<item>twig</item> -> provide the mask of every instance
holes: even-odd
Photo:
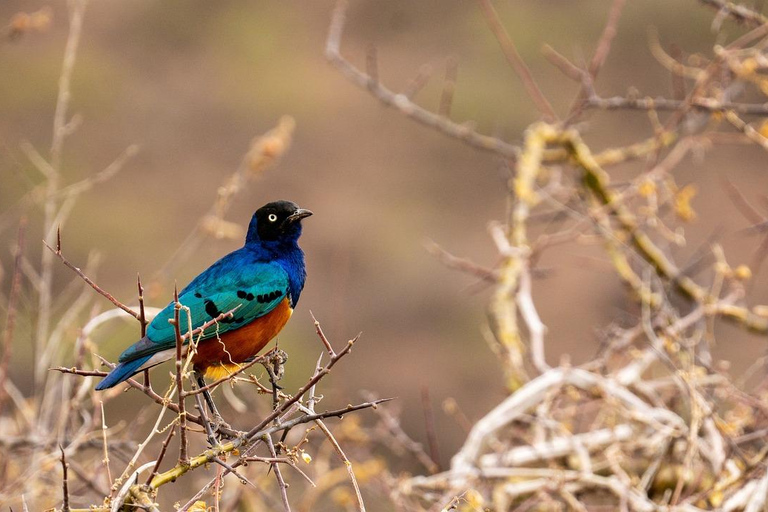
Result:
[[[753,142],[759,145],[764,149],[768,150],[768,139],[764,136],[756,129],[743,120],[734,111],[728,110],[724,114],[726,120]]]
[[[430,457],[434,462],[438,469],[436,470],[440,471],[440,463],[439,446],[435,429],[434,413],[429,393],[429,387],[425,385],[421,390],[421,400],[424,417],[426,434],[427,438],[430,455]]]
[[[618,23],[625,4],[625,0],[614,0],[609,13],[605,26],[601,35],[589,66],[588,71],[592,81],[594,81],[608,56],[613,40],[616,36]],[[582,110],[584,105],[584,100],[587,95],[587,90],[583,84],[577,96],[574,100],[570,109],[566,125],[571,124],[578,116]]]
[[[333,366],[351,350],[354,344],[359,339],[360,333],[356,337],[348,341],[347,345],[340,351],[331,357],[328,363],[322,370],[318,372],[301,388],[297,392],[293,397],[283,402],[280,408],[275,410],[257,425],[247,432],[246,438],[252,438],[262,430],[267,425],[301,399],[304,394],[326,375],[329,373]]]
[[[278,464],[275,462],[270,465],[274,471],[281,497],[283,505],[286,511],[290,512],[291,510],[287,494],[287,486],[282,476],[282,474]],[[267,434],[261,437],[266,442],[272,457],[276,458],[277,456],[274,444],[270,435]]]
[[[169,427],[169,431],[165,439],[162,444],[161,449],[157,458],[154,466],[147,480],[145,485],[149,485],[159,472],[159,467],[166,453],[169,444],[172,438],[175,434],[176,427],[175,424]]]
[[[520,315],[526,325],[530,339],[529,343],[531,348],[531,359],[536,369],[541,373],[546,371],[551,367],[546,363],[545,352],[544,336],[548,330],[541,320],[532,297],[532,281],[530,269],[525,267],[520,275],[520,284],[515,298],[519,308]]]
[[[219,458],[217,457],[213,459],[213,462],[219,465],[235,476],[242,483],[250,486],[256,489],[259,488],[245,477],[237,472],[236,469]]]
[[[50,252],[57,256],[64,264],[66,266],[72,270],[88,284],[92,288],[98,293],[109,300],[113,304],[138,320],[140,318],[140,314],[136,312],[118,300],[100,287],[87,276],[85,274],[80,268],[76,267],[63,256],[61,249],[61,245],[60,228],[57,232],[57,240],[58,240],[56,249],[52,248],[44,239],[43,244],[48,248]]]
[[[330,343],[324,333],[319,322],[310,310],[310,316],[312,317],[315,328],[317,334],[327,351],[330,357],[332,358],[336,356],[336,354]]]
[[[112,500],[109,510],[111,512],[119,512],[126,497],[127,497],[131,490],[140,473],[153,466],[154,462],[150,461],[137,468],[131,475],[124,479],[124,483],[116,495],[114,500]]]
[[[141,336],[142,338],[146,336],[146,328],[148,323],[146,319],[144,297],[144,289],[142,285],[141,278],[139,274],[137,274],[138,304],[139,302],[139,315],[138,319],[140,323],[141,329]]]
[[[498,14],[490,0],[477,0],[480,6],[487,23],[494,34],[498,42],[507,61],[521,80],[525,88],[528,95],[533,101],[540,113],[544,115],[545,120],[552,122],[558,119],[552,107],[545,97],[536,83],[527,66],[519,54],[514,44],[499,18]]]
[[[768,115],[768,106],[764,103],[757,104],[743,103],[738,103],[727,101],[720,101],[714,98],[704,97],[695,97],[690,100],[679,100],[660,97],[651,98],[647,97],[632,98],[617,96],[605,98],[599,96],[592,90],[585,101],[587,106],[606,110],[629,109],[656,111],[679,111],[689,106],[698,110],[712,112],[721,112],[732,111],[740,114],[762,116]]]
[[[439,471],[436,463],[424,449],[423,445],[411,439],[408,435],[402,428],[397,418],[386,408],[377,408],[376,411],[390,436],[399,444],[414,456],[417,461],[431,474],[435,474]],[[363,392],[362,394],[365,399],[369,401],[373,401],[377,399],[374,394],[370,392]]]
[[[107,428],[103,401],[100,401],[100,407],[102,423],[103,450],[104,456],[103,463],[106,469],[107,473],[107,478],[110,488],[111,488],[113,482],[109,462],[110,464],[109,453],[109,446],[107,438]],[[111,491],[110,496],[111,498]]]
[[[738,21],[753,26],[761,26],[768,23],[768,17],[765,16],[743,5],[737,4],[733,2],[725,0],[700,0],[701,3],[715,8]]]
[[[741,215],[747,219],[751,224],[759,224],[766,221],[765,217],[758,212],[749,202],[744,195],[726,176],[721,179],[723,187],[734,205]]]
[[[139,317],[141,338],[145,338],[148,322],[146,316],[144,298],[144,289],[142,285],[140,274],[137,274],[137,285],[139,308]],[[149,369],[145,369],[143,373],[145,387],[151,387],[151,385]]]
[[[214,512],[220,512],[220,504],[222,481],[223,475],[221,467],[217,467],[216,472],[215,483],[213,492],[214,496]]]
[[[178,394],[180,443],[179,454],[179,464],[184,465],[189,465],[187,431],[187,418],[185,406],[185,397],[182,378],[182,352],[183,340],[180,329],[180,311],[182,306],[179,300],[177,287],[174,290],[174,315],[173,322],[176,344],[176,355],[175,360],[176,378],[177,396]]]
[[[179,413],[179,406],[175,403],[169,402],[162,396],[158,394],[150,387],[146,387],[134,379],[131,378],[125,381],[128,385],[142,392],[157,404],[167,407],[171,412]],[[106,376],[109,372],[94,370],[84,370],[76,368],[56,367],[50,369],[64,373],[82,376],[97,376],[102,377]],[[219,425],[216,431],[229,437],[236,437],[243,433]],[[199,416],[187,412],[186,417],[188,421],[204,427],[203,419]],[[104,361],[107,366],[114,368],[115,365]]]
[[[325,56],[342,74],[359,87],[370,92],[373,96],[383,104],[396,109],[408,117],[424,125],[437,130],[451,137],[458,139],[475,148],[496,153],[506,158],[516,158],[519,152],[517,147],[498,138],[480,134],[468,126],[456,123],[446,118],[421,107],[410,100],[410,96],[404,93],[396,94],[379,83],[372,85],[371,77],[354,66],[341,55],[340,48],[346,14],[347,2],[343,0],[338,0],[332,18],[326,43]],[[411,95],[415,94],[409,86],[406,92]]]
[[[61,460],[60,458],[63,473],[62,484],[63,499],[63,503],[62,508],[63,512],[69,512],[70,510],[69,498],[68,479],[68,464],[66,461],[66,456],[63,448],[60,444],[59,447],[61,454]]]
[[[346,469],[354,490],[358,505],[358,510],[361,512],[365,512],[366,510],[359,485],[353,469],[352,464],[337,441],[328,427],[320,420],[316,420],[315,423],[323,432],[329,440],[343,463]]]
[[[387,398],[347,406],[343,408],[314,414],[306,414],[271,426],[258,431],[251,435],[246,434],[190,459],[187,465],[179,465],[155,477],[149,486],[154,489],[173,481],[188,472],[212,462],[214,458],[226,453],[230,453],[235,450],[254,440],[260,440],[263,436],[293,428],[297,425],[312,422],[319,419],[334,417],[340,417],[355,411],[370,408],[374,408],[393,399]],[[233,467],[240,465],[236,463]]]
[[[583,70],[571,62],[564,56],[548,44],[544,44],[541,51],[546,58],[565,75],[572,80],[581,83],[583,82],[584,70]]]
[[[486,282],[494,284],[498,282],[498,271],[481,266],[468,259],[455,256],[433,241],[429,240],[423,244],[428,253],[436,257],[444,265],[449,268],[458,270],[474,276]]]

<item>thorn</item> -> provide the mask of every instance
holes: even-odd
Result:
[[[61,227],[59,224],[57,227],[57,240],[56,253],[57,255],[61,255],[62,244],[61,241]]]

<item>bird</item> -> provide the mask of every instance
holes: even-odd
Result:
[[[218,260],[192,280],[178,295],[178,302],[188,309],[193,330],[218,319],[193,339],[200,339],[191,360],[193,370],[201,387],[206,387],[204,378],[217,379],[230,374],[243,363],[253,359],[285,326],[298,302],[306,280],[305,257],[298,243],[302,230],[302,219],[314,214],[290,201],[280,200],[263,205],[252,215],[243,246]],[[122,352],[116,365],[94,389],[103,390],[113,387],[139,372],[176,357],[176,343],[175,328],[170,321],[174,318],[175,301],[172,301],[154,317],[147,327],[145,336]],[[181,328],[189,325],[184,311],[179,311]],[[207,391],[206,399],[213,413],[220,418]],[[231,315],[221,316],[231,311]]]

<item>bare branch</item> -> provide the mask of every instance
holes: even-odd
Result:
[[[325,56],[342,74],[359,87],[370,92],[375,98],[385,105],[396,109],[410,118],[422,124],[437,130],[451,137],[459,139],[475,148],[496,153],[506,158],[516,158],[519,151],[517,147],[499,139],[478,133],[465,125],[459,124],[425,109],[412,102],[409,95],[395,93],[385,87],[378,82],[374,83],[369,75],[359,70],[343,57],[340,52],[341,38],[345,22],[347,1],[341,0],[337,3],[332,19],[326,44]],[[415,93],[410,88],[406,91],[411,95]]]
[[[490,0],[477,0],[480,6],[485,19],[500,45],[503,53],[507,61],[521,80],[525,88],[528,95],[533,101],[540,113],[542,113],[546,121],[553,122],[558,119],[552,107],[540,89],[527,66],[519,54],[512,40],[501,22],[497,12]]]

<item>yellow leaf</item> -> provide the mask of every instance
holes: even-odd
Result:
[[[188,509],[189,511],[190,512],[206,512],[208,508],[206,503],[203,501],[197,501]]]
[[[643,181],[639,187],[639,193],[641,196],[646,198],[651,196],[656,193],[656,185],[654,181],[648,179]]]
[[[740,280],[747,280],[751,278],[752,274],[751,268],[744,264],[737,266],[734,272],[735,277]]]
[[[697,216],[691,205],[692,198],[698,193],[695,185],[689,184],[677,191],[674,198],[674,209],[677,215],[684,221],[692,221]]]
[[[756,59],[752,58],[745,58],[735,70],[740,77],[743,77],[753,75],[758,66]]]
[[[474,489],[470,489],[465,492],[463,496],[465,503],[461,508],[462,511],[474,511],[483,509],[484,501],[483,497],[480,492]]]

